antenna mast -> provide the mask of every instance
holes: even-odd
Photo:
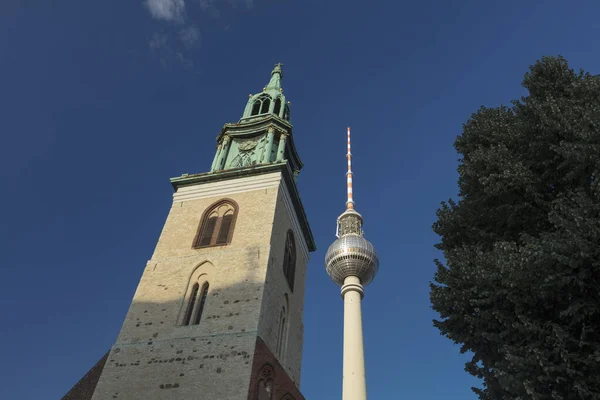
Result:
[[[352,186],[352,179],[353,175],[351,167],[351,160],[352,156],[351,151],[351,138],[350,127],[347,127],[347,159],[348,163],[347,180],[347,200],[346,205],[347,209],[354,209],[353,193]]]

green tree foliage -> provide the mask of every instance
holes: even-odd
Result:
[[[561,57],[545,57],[530,68],[522,82],[529,95],[513,102],[512,107],[482,108],[469,119],[454,145],[461,157],[459,167],[459,201],[442,202],[433,229],[442,239],[436,247],[443,251],[446,264],[436,260],[437,270],[430,294],[433,308],[441,317],[433,322],[440,332],[461,346],[461,352],[471,352],[474,356],[466,365],[466,371],[483,380],[483,389],[472,388],[483,399],[600,399],[600,77],[569,69],[567,61]]]

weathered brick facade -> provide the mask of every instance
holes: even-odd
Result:
[[[105,364],[108,358],[109,353],[107,352],[75,385],[61,400],[90,400],[92,396]]]
[[[260,400],[258,395],[260,379],[272,379],[271,392],[271,398],[279,400],[306,400],[294,383],[287,374],[284,369],[265,343],[258,337],[256,344],[252,369],[250,385],[248,395],[248,400]]]

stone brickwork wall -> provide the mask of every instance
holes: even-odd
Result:
[[[233,186],[229,180],[212,186],[208,192],[194,188],[189,192],[178,190],[152,258],[147,263],[116,343],[111,350],[92,400],[117,399],[194,399],[241,400],[247,397],[260,322],[263,330],[273,317],[265,317],[276,309],[270,299],[280,298],[281,288],[276,272],[282,273],[276,259],[270,255],[274,247],[283,246],[271,231],[285,231],[290,223],[286,220],[281,189],[285,190],[281,178],[238,178]],[[192,247],[203,212],[213,204],[225,198],[235,201],[239,208],[231,244],[224,246],[196,249]],[[201,273],[210,285],[200,325],[180,326],[191,277]],[[299,380],[299,346],[290,342],[290,360],[291,370]],[[304,287],[304,267],[297,267],[296,277],[299,297]],[[294,308],[301,311],[300,299],[293,298]],[[305,262],[300,250],[297,262]],[[273,278],[267,278],[267,269]]]
[[[275,352],[281,315],[280,311],[284,305],[287,311],[286,331],[288,336],[284,340],[285,346],[281,355],[277,355],[280,363],[299,388],[300,383],[303,337],[303,326],[302,322],[307,259],[301,251],[297,251],[294,289],[293,293],[285,278],[283,270],[283,264],[285,245],[288,230],[292,228],[292,219],[290,207],[286,207],[286,192],[283,186],[278,194],[271,240],[271,251],[266,280],[268,290],[264,292],[259,328],[259,335],[270,349]],[[297,243],[296,246],[299,250],[304,236],[295,233],[294,238]]]

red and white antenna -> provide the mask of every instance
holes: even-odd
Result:
[[[347,129],[347,159],[348,163],[347,180],[347,200],[346,205],[347,209],[354,209],[353,193],[352,188],[352,178],[353,176],[351,166],[351,158],[352,156],[351,151],[351,147],[350,126]]]

